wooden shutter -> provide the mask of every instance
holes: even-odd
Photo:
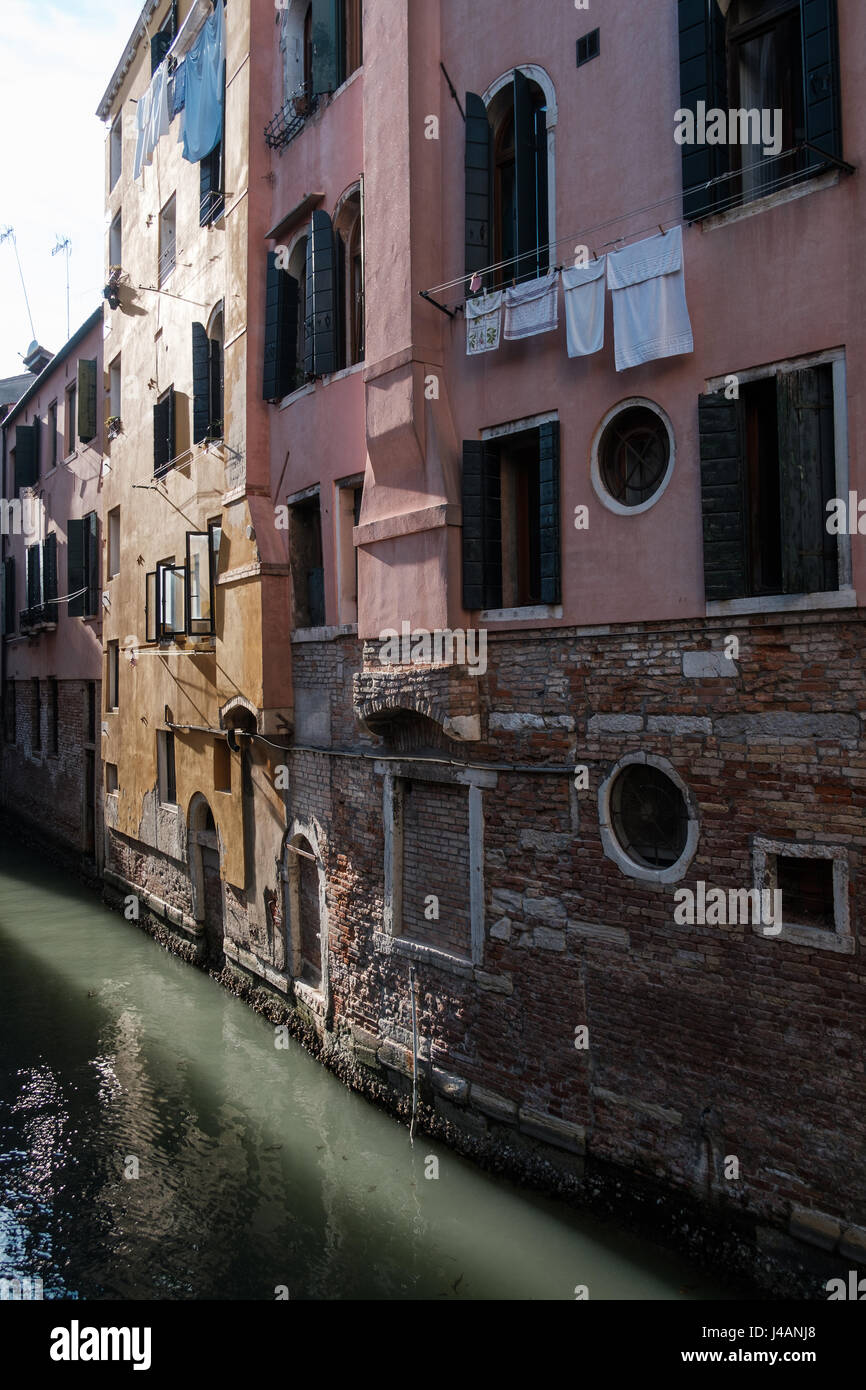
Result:
[[[784,593],[801,594],[832,591],[838,588],[837,536],[828,534],[826,504],[836,493],[832,366],[824,366],[776,376],[779,445],[780,495],[783,589]]]
[[[41,587],[40,548],[38,543],[27,547],[26,554],[27,584],[27,605],[30,610],[39,606],[41,602]]]
[[[168,467],[175,457],[175,446],[174,391],[172,387],[163,400],[153,406],[154,422],[154,472],[158,473]]]
[[[16,493],[21,487],[32,486],[37,482],[36,461],[36,446],[35,433],[32,426],[18,425],[15,431],[15,483]]]
[[[211,437],[225,435],[223,413],[223,343],[216,338],[209,341],[210,409],[210,415]]]
[[[86,599],[86,616],[98,615],[99,601],[99,552],[98,519],[96,512],[89,512],[84,519],[85,553],[87,592]]]
[[[726,399],[723,393],[699,397],[699,420],[705,592],[707,600],[723,600],[744,597],[748,594],[747,534],[745,511],[745,461],[740,406],[738,401]]]
[[[341,55],[341,0],[312,0],[313,88],[314,95],[333,92],[340,85]]]
[[[803,58],[807,140],[834,158],[842,158],[841,104],[837,10],[836,0],[804,0],[801,5]]]
[[[5,634],[14,632],[16,625],[16,566],[14,557],[6,557],[1,571],[3,580],[2,613]]]
[[[164,59],[172,42],[172,35],[170,29],[158,31],[151,39],[151,75],[153,75]]]
[[[145,641],[149,643],[157,641],[157,591],[156,587],[157,573],[154,571],[146,573],[145,613],[145,628],[146,634]]]
[[[333,227],[329,215],[320,209],[312,214],[311,230],[307,244],[305,338],[305,349],[309,362],[307,374],[320,377],[337,371],[337,336],[336,269]]]
[[[67,524],[67,593],[72,595],[85,588],[85,522],[79,519],[70,519]],[[86,595],[83,591],[77,597],[68,599],[67,612],[70,616],[84,617],[86,605]]]
[[[57,578],[57,540],[56,533],[51,532],[44,540],[42,546],[42,564],[43,584],[42,601],[46,606],[45,621],[57,622],[56,600],[58,595]]]
[[[515,148],[514,233],[515,262],[512,274],[519,279],[533,278],[537,271],[536,247],[540,241],[537,217],[537,194],[534,113],[529,81],[521,71],[515,70],[513,84],[514,135]]]
[[[468,611],[502,607],[502,573],[500,475],[498,451],[485,442],[472,440],[463,442],[462,501],[463,604]]]
[[[210,346],[205,327],[199,322],[193,321],[192,326],[193,403],[193,442],[197,444],[208,437],[211,420],[210,409]]]
[[[97,359],[79,359],[77,373],[77,389],[78,437],[83,443],[95,439],[97,432]]]
[[[698,101],[704,101],[708,110],[714,107],[728,110],[727,86],[726,25],[717,0],[679,0],[680,108],[696,113]],[[708,190],[698,187],[707,181],[726,173],[729,167],[728,146],[695,143],[682,145],[683,216],[693,220],[711,212],[726,195],[727,187],[724,183]]]
[[[539,426],[539,558],[540,562],[541,602],[547,604],[561,603],[560,495],[560,421],[550,421]]]
[[[280,400],[293,389],[297,364],[297,325],[299,290],[298,281],[276,265],[276,253],[268,253],[266,293],[265,341],[263,387],[263,397],[267,400]]]
[[[483,100],[476,93],[466,93],[465,154],[465,270],[467,277],[489,266],[493,258],[492,249],[491,224],[493,201],[493,135]]]

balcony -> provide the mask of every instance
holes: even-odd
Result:
[[[51,631],[55,629],[57,624],[57,606],[56,602],[51,601],[46,603],[35,605],[19,612],[19,631],[24,635],[35,634],[41,631]]]
[[[291,95],[265,128],[264,132],[266,143],[270,149],[282,149],[294,140],[318,105],[318,97],[312,94],[307,85]]]

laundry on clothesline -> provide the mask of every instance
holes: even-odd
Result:
[[[185,58],[185,103],[183,115],[183,157],[190,162],[200,161],[210,153],[222,137],[223,123],[225,41],[224,10],[222,2],[218,0],[213,14],[205,23],[198,37]]]
[[[487,293],[466,301],[465,309],[467,337],[467,356],[497,350],[500,346],[502,291]]]
[[[505,311],[504,338],[508,340],[522,339],[555,329],[558,325],[558,296],[559,272],[555,269],[547,275],[520,285],[508,288],[505,292]]]
[[[683,262],[682,228],[678,226],[608,255],[607,282],[613,296],[616,370],[620,371],[656,359],[694,351],[694,342],[686,301]]]
[[[564,268],[562,272],[567,336],[567,351],[570,358],[594,354],[602,349],[604,344],[605,296],[605,281],[606,259],[602,258],[585,266]]]

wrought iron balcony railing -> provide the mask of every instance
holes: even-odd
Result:
[[[291,94],[282,107],[267,125],[264,132],[267,145],[273,149],[281,149],[290,143],[300,132],[318,104],[318,99],[306,85],[296,92]]]

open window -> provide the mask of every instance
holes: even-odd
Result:
[[[157,731],[157,761],[158,795],[161,804],[173,805],[177,804],[176,772],[175,763],[175,744],[174,733],[170,731]]]
[[[468,610],[535,607],[561,602],[559,520],[559,424],[556,420],[480,441],[465,441],[463,448],[463,602]]]
[[[495,266],[499,267],[489,275],[488,289],[544,275],[549,269],[549,219],[547,98],[538,83],[516,68],[510,81],[498,89],[487,107],[478,94],[466,93],[465,200],[466,275]]]
[[[319,496],[317,494],[297,502],[289,507],[289,549],[291,569],[293,601],[293,629],[304,629],[325,626],[325,608],[321,515]]]
[[[311,10],[312,52],[312,86],[314,95],[334,92],[363,62],[362,0],[313,0]]]
[[[158,282],[159,286],[164,285],[175,267],[176,261],[176,196],[174,193],[159,213],[159,243]]]
[[[363,205],[362,184],[343,200],[334,222],[339,320],[337,329],[338,367],[343,368],[364,361],[364,264],[363,241]]]
[[[109,139],[109,191],[113,190],[122,170],[122,114],[118,114],[111,127]]]
[[[212,536],[209,531],[201,532],[188,532],[186,537],[187,579],[186,590],[187,612],[186,630],[190,636],[205,636],[214,634],[213,579],[213,561]]]
[[[838,537],[827,530],[827,504],[837,493],[834,363],[826,363],[798,370],[772,371],[740,386],[738,400],[729,400],[722,392],[701,397],[699,409],[706,597],[710,600],[831,592],[839,588]]]
[[[208,636],[214,633],[215,536],[220,527],[212,525],[205,532],[187,532],[185,547],[185,563],[178,565],[173,558],[158,562],[155,570],[147,573],[145,579],[145,633],[147,643],[165,642],[184,635],[195,637]]]
[[[158,475],[166,471],[173,465],[176,455],[175,393],[172,385],[153,406],[154,432],[154,474]]]
[[[342,625],[356,624],[358,617],[358,553],[354,541],[354,528],[359,525],[363,492],[363,476],[359,475],[336,484],[337,512],[338,599],[339,605],[338,621]]]
[[[122,212],[118,211],[111,223],[109,234],[109,273],[121,269],[123,249],[122,240]]]
[[[195,321],[192,326],[193,383],[193,442],[197,443],[224,437],[223,406],[223,385],[224,321],[221,305],[213,314],[209,328]]]
[[[263,398],[268,401],[279,401],[302,383],[298,379],[299,365],[303,363],[303,326],[299,330],[300,306],[300,290],[298,277],[297,254],[293,255],[292,264],[296,271],[295,275],[282,269],[277,260],[277,252],[269,252],[267,257],[266,288],[265,333],[263,369]],[[306,272],[306,248],[305,243],[303,249],[304,276]]]
[[[836,0],[679,0],[681,110],[697,115],[699,101],[707,112],[720,111],[748,121],[745,144],[741,127],[735,138],[716,143],[696,139],[682,145],[684,215],[692,220],[758,198],[842,160],[842,137]],[[763,112],[773,115],[778,152],[764,153],[767,143],[759,129]],[[775,112],[781,112],[781,126],[775,125]],[[704,186],[710,180],[720,180],[711,189]]]

